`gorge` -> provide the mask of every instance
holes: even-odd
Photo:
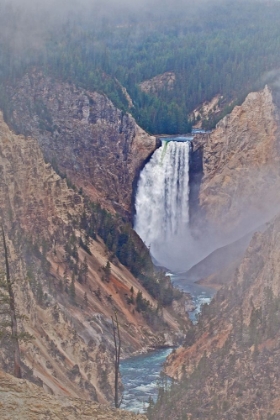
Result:
[[[165,0],[70,0],[0,0],[0,232],[4,234],[0,244],[0,418],[4,420],[112,420],[276,420],[280,418],[280,47],[280,2],[276,0]],[[21,376],[14,369],[15,344],[19,339]],[[19,335],[15,333],[13,316],[17,318]]]
[[[176,309],[165,305],[160,313],[156,312],[160,293],[176,293],[167,280],[158,288],[157,276],[144,245],[128,224],[126,216],[129,206],[131,193],[125,193],[127,200],[118,198],[118,202],[106,201],[106,196],[113,187],[102,169],[110,153],[108,139],[110,135],[113,144],[125,164],[117,166],[112,162],[112,176],[118,184],[126,181],[127,188],[132,190],[132,182],[138,167],[155,148],[156,140],[140,130],[131,116],[121,117],[121,113],[102,95],[96,95],[97,102],[92,102],[90,113],[97,112],[102,122],[91,119],[88,109],[88,97],[69,85],[60,84],[61,97],[56,99],[61,112],[69,113],[68,106],[71,94],[72,110],[76,116],[66,128],[64,119],[56,122],[62,125],[52,132],[41,122],[48,118],[47,106],[51,107],[55,99],[45,96],[51,89],[51,83],[39,77],[43,88],[37,92],[37,104],[46,101],[39,128],[36,107],[22,107],[15,96],[14,111],[15,119],[30,121],[29,134],[35,136],[16,135],[0,117],[1,215],[11,255],[11,273],[20,280],[15,287],[18,310],[25,316],[20,325],[21,330],[28,331],[35,339],[22,346],[23,376],[39,385],[52,394],[103,402],[112,400],[113,390],[113,340],[110,317],[117,311],[124,343],[121,355],[126,356],[155,347],[177,342],[188,322],[184,310],[184,297],[176,295]],[[92,160],[87,149],[88,162],[82,166],[87,174],[83,179],[88,186],[71,183],[71,171],[78,173],[83,160],[81,156],[85,151],[85,143],[93,138],[99,139],[101,146],[96,154],[93,141]],[[64,152],[68,168],[58,168],[49,154],[53,141],[58,141]],[[11,373],[12,362],[8,339],[1,348],[1,368]],[[91,179],[91,171],[89,165],[100,175]],[[44,145],[45,160],[39,145],[39,139]],[[85,99],[85,119],[80,115]],[[28,89],[36,87],[35,79],[32,84],[26,84]],[[99,195],[100,202],[94,203],[90,200]],[[150,292],[143,286],[144,280],[150,285]],[[116,206],[122,212],[123,216],[116,214]],[[61,135],[64,129],[68,136]],[[124,194],[123,188],[116,188]],[[140,269],[143,276],[140,283]],[[119,181],[117,174],[122,174]],[[126,120],[129,126],[125,129]],[[137,154],[136,160],[131,158]]]
[[[207,355],[215,357],[215,345],[223,346],[228,314],[223,310],[224,296],[231,296],[230,288],[239,280],[234,277],[252,237],[256,244],[250,254],[260,245],[262,236],[253,236],[255,230],[266,229],[266,222],[277,212],[279,201],[277,185],[279,185],[278,114],[275,98],[269,88],[249,95],[244,103],[218,124],[212,133],[197,133],[191,143],[167,141],[158,148],[156,139],[143,135],[148,147],[136,167],[129,161],[135,142],[139,130],[131,118],[132,136],[126,131],[121,133],[122,120],[109,102],[97,95],[88,115],[85,92],[69,90],[68,85],[60,85],[62,102],[59,107],[66,112],[66,103],[71,98],[77,120],[66,137],[38,126],[36,114],[30,119],[30,132],[42,141],[44,153],[49,153],[47,146],[59,140],[74,163],[84,151],[85,129],[101,140],[97,121],[90,118],[104,101],[110,112],[100,111],[104,121],[102,127],[111,133],[124,157],[134,170],[126,172],[129,165],[124,165],[126,179],[133,180],[142,164],[148,160],[140,176],[143,188],[140,203],[136,204],[137,212],[143,204],[146,215],[139,221],[152,255],[162,266],[183,272],[172,279],[184,290],[190,281],[203,280],[203,287],[221,289],[211,304],[204,307],[198,325],[193,327],[185,315],[186,303],[180,296],[175,297],[168,306],[163,306],[160,319],[156,316],[157,300],[175,293],[166,279],[151,271],[149,275],[148,292],[140,281],[147,281],[145,277],[136,278],[113,255],[114,246],[121,246],[120,259],[137,249],[137,258],[124,262],[137,269],[137,260],[148,253],[139,239],[118,217],[115,230],[112,217],[98,207],[91,206],[85,192],[72,188],[69,179],[76,180],[71,171],[79,170],[69,167],[69,178],[63,179],[53,171],[50,163],[45,163],[36,139],[12,133],[5,123],[1,122],[1,151],[2,184],[1,207],[13,257],[13,272],[28,280],[17,286],[17,297],[21,311],[30,317],[31,323],[24,321],[21,325],[35,336],[34,342],[24,346],[23,358],[29,378],[39,381],[51,393],[104,401],[112,396],[112,360],[110,354],[113,348],[110,332],[110,317],[114,310],[118,311],[125,343],[123,355],[127,357],[133,353],[161,346],[173,345],[179,336],[184,345],[168,357],[166,371],[170,376],[181,379],[185,357],[189,362],[189,372],[203,358],[202,352],[192,348],[194,336],[200,342]],[[93,187],[103,204],[112,187],[101,177],[106,148],[106,144],[97,156],[91,148],[100,177],[91,179],[90,198]],[[26,94],[24,88],[20,97],[14,97],[14,121],[28,120],[34,108],[21,106],[21,98]],[[35,91],[49,108],[47,92],[51,92],[50,81],[40,78],[43,88]],[[165,247],[160,247],[166,238],[177,243],[174,254],[176,259],[168,261]],[[75,271],[76,303],[69,301],[70,270]],[[141,304],[151,308],[148,319],[145,310],[137,312],[136,296],[142,296]],[[125,215],[129,207],[129,199],[123,200],[123,193],[117,197]],[[221,318],[221,333],[211,336],[218,320],[214,316],[218,313]],[[155,232],[148,229],[147,220],[155,223],[160,240],[151,235]],[[113,212],[118,207],[118,203],[109,200],[105,207]],[[6,348],[3,358],[5,370],[9,369],[9,354]],[[86,282],[81,269],[86,257],[88,269]],[[248,307],[250,299],[243,303],[249,320],[253,313]],[[20,231],[28,240],[24,245],[14,231]],[[158,404],[154,416],[162,417],[162,409]],[[32,85],[26,84],[28,90],[38,88],[34,79]],[[106,123],[113,115],[117,116],[113,123]],[[86,175],[89,171],[88,162],[83,169]],[[114,168],[115,173],[122,173],[120,166]],[[110,274],[104,270],[109,260]],[[212,315],[211,326],[208,322],[209,310]],[[178,217],[173,205],[175,201],[179,213]],[[210,336],[204,342],[203,331]],[[153,191],[158,192],[157,200],[152,196]],[[274,235],[273,224],[268,234]],[[189,171],[189,161],[195,173]],[[157,289],[160,280],[163,289]],[[160,229],[163,223],[168,229]],[[253,305],[259,305],[257,298]],[[59,320],[53,325],[52,319]]]
[[[199,187],[199,211],[192,216],[192,223],[185,228],[184,222],[189,223],[189,172],[186,177],[185,167],[181,170],[182,184],[178,179],[178,167],[180,159],[176,160],[182,150],[181,143],[164,143],[154,154],[151,160],[144,169],[139,180],[139,188],[136,203],[136,210],[145,213],[140,216],[136,213],[135,228],[146,243],[150,241],[150,251],[157,263],[163,255],[161,264],[169,268],[170,260],[175,263],[173,267],[179,271],[185,268],[185,273],[175,275],[172,280],[183,289],[200,279],[207,286],[226,291],[246,250],[249,245],[254,232],[266,230],[266,224],[279,210],[279,195],[275,189],[279,182],[279,171],[278,167],[279,155],[277,143],[278,124],[277,91],[266,88],[262,91],[250,94],[242,105],[235,108],[231,114],[221,121],[212,133],[199,134],[194,138],[192,152],[203,149],[203,168],[204,174]],[[185,180],[187,184],[187,196],[184,210],[187,217],[182,219],[181,232],[185,233],[178,242],[185,251],[184,258],[184,268],[178,264],[178,259],[172,259],[173,248],[175,257],[179,257],[176,242],[176,229],[172,232],[173,224],[166,232],[161,226],[169,226],[166,222],[167,214],[172,216],[172,207],[169,203],[170,189],[174,192],[173,201],[179,203],[179,215],[181,209],[177,194]],[[182,368],[184,347],[169,357],[166,371],[169,375],[174,376],[171,365],[176,366],[176,353],[180,362],[178,369]],[[220,300],[221,292],[210,306],[201,312],[207,314]],[[175,241],[171,241],[169,246],[164,246],[170,232],[174,233]],[[190,262],[191,255],[188,251],[188,239],[196,257]],[[206,314],[199,322],[198,332],[203,321],[207,324]],[[156,238],[152,236],[150,228],[154,225],[158,228],[154,231]],[[242,159],[246,149],[248,150],[246,160]],[[175,163],[170,171],[170,158]],[[196,252],[200,244],[204,249]],[[262,121],[263,127],[258,127],[258,122]],[[189,167],[189,157],[184,162]],[[243,155],[237,152],[238,148],[242,150]],[[176,378],[181,377],[177,370]],[[242,189],[235,184],[243,185]],[[214,215],[218,210],[219,216]],[[219,196],[221,201],[216,201]]]
[[[203,176],[199,193],[199,213],[193,215],[193,223],[199,227],[211,233],[214,247],[219,244],[207,257],[186,273],[189,279],[201,280],[203,284],[214,286],[218,291],[211,304],[204,307],[198,323],[187,337],[183,346],[170,355],[165,366],[165,372],[179,382],[161,396],[150,417],[154,419],[185,418],[229,419],[278,418],[279,414],[278,372],[279,336],[277,316],[279,293],[278,285],[279,269],[277,262],[279,255],[278,241],[279,205],[279,105],[277,89],[267,87],[261,91],[249,94],[243,104],[218,123],[215,130],[203,137],[197,136],[194,142],[194,149],[203,147]],[[202,215],[204,220],[203,224],[198,223]],[[270,377],[270,386],[265,382]]]
[[[50,80],[35,72],[20,81],[13,96],[11,115],[19,131],[23,120],[34,138],[13,133],[1,120],[1,208],[12,253],[13,273],[25,280],[17,285],[16,294],[20,309],[32,322],[23,321],[21,327],[34,335],[35,341],[24,346],[23,359],[27,378],[40,383],[49,393],[105,401],[111,399],[113,378],[112,359],[113,344],[110,329],[110,315],[117,310],[124,339],[123,357],[160,347],[185,344],[168,358],[166,372],[180,380],[185,357],[189,357],[186,347],[192,345],[191,337],[197,337],[209,355],[213,350],[216,334],[205,342],[199,337],[202,326],[210,335],[217,322],[214,317],[210,328],[206,314],[210,311],[223,314],[223,296],[231,296],[228,290],[255,230],[266,229],[266,223],[279,209],[279,189],[278,110],[275,95],[270,88],[250,94],[244,103],[221,121],[212,133],[195,133],[192,143],[165,139],[160,147],[156,138],[143,133],[130,116],[122,116],[105,97],[57,82],[56,89],[61,95],[56,97]],[[184,290],[196,280],[204,282],[196,287],[221,289],[211,304],[204,307],[197,326],[192,326],[186,315],[186,299],[172,289],[168,279],[153,270],[147,250],[139,238],[126,223],[132,194],[132,184],[145,162],[145,166],[141,173],[136,201],[136,229],[146,242],[155,261],[178,274],[171,280]],[[56,173],[52,167],[56,144],[65,151]],[[2,350],[2,368],[10,370],[9,348]],[[103,169],[108,157],[110,164],[108,169],[115,183],[108,182]],[[200,351],[193,350],[195,362],[191,356],[189,369],[203,357]],[[70,300],[69,287],[74,282],[76,291],[75,302]],[[98,138],[99,148],[85,146],[92,138]],[[190,293],[205,301],[209,296],[189,289]],[[50,114],[54,130],[42,124]],[[96,196],[107,210],[90,202]],[[38,100],[44,110],[38,118]],[[120,164],[115,164],[114,153],[119,155]],[[78,173],[83,173],[83,184],[79,183]],[[170,245],[162,246],[167,237]],[[69,123],[66,129],[63,122],[65,118]],[[115,200],[110,199],[113,188]],[[156,225],[154,231],[148,223]],[[125,403],[131,407],[129,397]],[[30,96],[29,106],[24,105]],[[116,209],[122,210],[120,218]],[[88,268],[85,278],[85,262]],[[105,270],[109,262],[110,271]]]

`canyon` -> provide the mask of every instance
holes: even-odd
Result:
[[[27,74],[14,85],[7,87],[7,94],[10,99],[9,120],[12,127],[19,133],[29,135],[37,139],[46,160],[51,163],[60,174],[65,175],[77,188],[81,188],[91,200],[100,202],[103,206],[111,211],[117,211],[130,218],[133,204],[133,190],[140,171],[146,161],[157,147],[157,141],[154,136],[150,136],[138,126],[132,116],[116,108],[104,94],[89,91],[45,75],[35,69]]]
[[[21,343],[24,379],[21,383],[1,372],[0,385],[7,396],[15,388],[34,410],[35,403],[30,394],[42,395],[54,415],[69,406],[74,418],[96,414],[108,419],[116,414],[89,401],[112,402],[114,373],[111,317],[117,312],[123,340],[123,358],[149,349],[176,344],[183,340],[185,344],[170,354],[164,371],[176,380],[169,390],[164,392],[148,415],[152,419],[207,418],[211,419],[276,418],[279,413],[279,376],[277,372],[280,354],[278,326],[279,302],[279,189],[280,184],[279,113],[277,91],[268,87],[248,95],[244,103],[219,122],[214,132],[195,134],[190,153],[190,219],[191,231],[197,242],[206,244],[192,272],[202,284],[214,285],[218,291],[211,304],[204,306],[197,325],[192,326],[185,312],[187,299],[183,294],[174,298],[171,305],[161,307],[145,286],[149,282],[159,282],[150,261],[142,276],[133,275],[117,256],[113,236],[126,239],[139,258],[149,257],[146,247],[127,222],[132,220],[134,193],[141,170],[159,145],[157,139],[141,130],[130,115],[116,109],[106,96],[57,81],[34,70],[6,90],[11,98],[11,109],[4,115],[14,131],[0,118],[1,218],[7,237],[12,275],[16,278],[15,289],[18,312],[25,316],[20,322],[20,330],[32,334],[33,340]],[[11,372],[11,343],[7,342],[1,348],[1,369]],[[149,316],[137,309],[136,294],[149,309]],[[165,279],[163,289],[173,293],[170,283]],[[109,226],[111,239],[99,229]],[[132,414],[115,413],[122,418],[134,418]],[[79,399],[87,400],[85,411]],[[5,397],[0,409],[7,410]]]
[[[0,230],[3,235],[0,241],[0,419],[191,420],[276,420],[280,418],[280,234],[280,90],[279,85],[280,5],[278,1],[242,1],[154,2],[77,1],[33,2],[18,0],[0,0]],[[7,284],[10,270],[18,324],[22,374],[20,379],[13,376],[15,346],[10,317],[12,311]],[[119,328],[121,358],[119,367],[116,337]]]
[[[169,356],[165,366],[165,373],[179,381],[161,395],[149,418],[154,419],[184,418],[231,419],[270,419],[279,417],[279,358],[280,354],[278,321],[279,307],[279,172],[279,125],[278,92],[267,87],[262,91],[249,94],[244,103],[221,121],[213,132],[205,135],[198,135],[194,142],[194,150],[201,148],[204,172],[199,189],[199,201],[201,212],[205,218],[205,226],[211,226],[217,237],[240,238],[237,242],[217,250],[191,273],[204,284],[214,284],[218,291],[211,303],[203,307],[198,323],[186,336],[185,344]]]
[[[190,325],[184,309],[186,299],[182,294],[168,307],[157,309],[158,302],[108,248],[97,232],[98,226],[104,229],[105,223],[110,223],[111,235],[119,235],[123,242],[129,241],[128,253],[134,252],[138,259],[144,258],[152,266],[145,247],[139,238],[112,209],[113,216],[90,201],[91,194],[85,195],[66,178],[62,178],[45,159],[36,139],[26,135],[19,135],[10,130],[1,114],[0,123],[0,197],[1,219],[6,234],[12,277],[16,280],[14,284],[17,310],[22,317],[19,322],[21,332],[28,332],[33,338],[28,342],[21,342],[23,377],[42,387],[50,394],[103,402],[112,402],[114,377],[114,348],[111,317],[117,314],[122,338],[122,357],[153,348],[174,344],[183,337],[184,329]],[[1,344],[1,368],[8,372],[12,371],[12,343],[3,336]],[[143,263],[142,273],[156,283],[156,273],[145,271]],[[147,313],[137,307],[137,296],[146,309]],[[136,176],[137,167],[143,163],[139,156],[132,177]],[[154,147],[154,139],[149,139],[149,147]],[[172,288],[167,279],[166,287],[169,292]],[[148,156],[144,145],[144,155],[143,160]],[[3,252],[1,246],[1,260],[3,264]],[[105,207],[112,208],[111,202]],[[126,185],[131,192],[132,186]],[[109,111],[112,106],[109,102]]]

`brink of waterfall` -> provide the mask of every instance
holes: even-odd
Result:
[[[161,147],[157,149],[141,173],[138,185],[135,207],[136,207],[135,225],[134,227],[136,231],[150,250],[152,256],[157,264],[172,270],[180,270],[186,268],[186,244],[190,236],[189,229],[189,164],[190,142],[163,141]]]

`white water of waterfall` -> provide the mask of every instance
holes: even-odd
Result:
[[[186,258],[186,250],[185,245],[188,240],[189,234],[189,164],[190,142],[163,142],[162,146],[156,151],[141,173],[138,184],[135,208],[136,206],[135,229],[144,242],[150,249],[151,254],[157,263],[169,269],[178,270],[185,268],[184,262]]]

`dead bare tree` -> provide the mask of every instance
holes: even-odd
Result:
[[[13,284],[10,276],[10,272],[8,256],[8,252],[5,235],[3,225],[1,225],[4,253],[6,273],[6,283],[8,295],[9,314],[11,319],[11,325],[10,323],[11,331],[11,337],[13,341],[14,345],[14,376],[18,378],[22,378],[21,367],[21,363],[19,343],[18,327],[17,320],[15,300],[13,288]]]
[[[115,396],[114,400],[116,409],[120,407],[122,402],[122,396],[119,402],[119,376],[120,368],[119,370],[120,362],[121,346],[121,342],[119,326],[118,318],[116,312],[115,313],[115,317],[111,316],[112,320],[113,333],[115,352],[115,386],[114,384],[115,392]]]

